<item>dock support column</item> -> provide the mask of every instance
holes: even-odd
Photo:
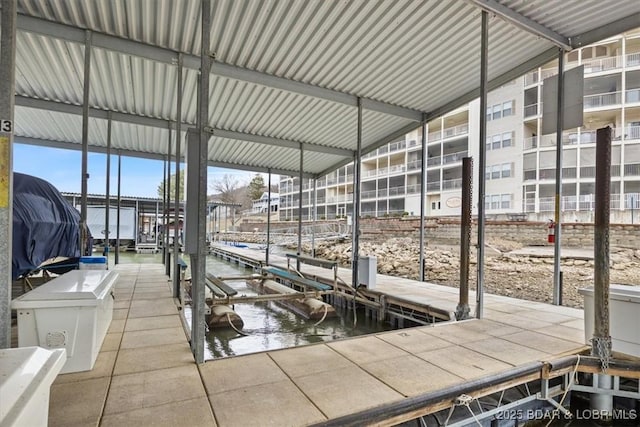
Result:
[[[315,257],[315,231],[317,219],[317,179],[313,177],[313,191],[312,214],[312,226],[311,231],[312,229],[311,244],[311,257]]]
[[[180,178],[181,138],[182,108],[183,86],[182,78],[183,70],[183,59],[182,54],[178,54],[177,84],[177,109],[176,132],[175,163],[176,162],[175,194],[174,235],[173,284],[173,298],[180,298],[180,267],[178,263],[180,247],[179,240],[179,224],[180,202]],[[204,98],[208,100],[208,95]],[[207,51],[209,47],[207,44]]]
[[[610,211],[610,178],[611,156],[611,127],[597,129],[596,148],[596,157],[598,161],[596,165],[596,190],[594,233],[594,331],[591,354],[600,358],[602,365],[602,370],[606,372],[612,351],[612,343],[610,333],[609,300],[609,287],[610,283],[609,270],[609,233]],[[596,394],[591,394],[591,408],[600,411],[607,411],[611,415],[613,408],[613,399],[612,395]],[[611,388],[611,377],[603,374],[596,374],[594,380],[603,388]]]
[[[108,113],[107,132],[107,145],[106,164],[106,168],[105,209],[105,219],[104,242],[104,250],[103,254],[107,260],[107,269],[109,264],[109,238],[110,216],[110,183],[111,149],[112,127],[111,112]]]
[[[209,135],[205,131],[209,116],[209,85],[211,62],[209,54],[210,46],[211,20],[211,7],[210,0],[202,0],[201,13],[202,24],[201,41],[201,55],[200,88],[198,116],[198,135],[193,135],[189,144],[190,149],[197,147],[198,160],[195,166],[199,178],[196,194],[189,189],[189,208],[196,210],[197,223],[196,235],[189,238],[196,243],[196,248],[190,248],[192,281],[192,301],[191,346],[197,364],[204,363],[205,319],[205,288],[206,266],[206,238],[205,234],[206,222],[207,165]],[[190,200],[192,196],[196,196],[196,201]],[[175,271],[175,277],[179,276]]]
[[[88,29],[85,33],[84,58],[83,87],[82,134],[81,177],[81,201],[80,240],[80,255],[88,255],[86,252],[88,239],[87,216],[87,203],[88,181],[89,177],[88,170],[88,138],[89,116],[89,102],[90,80],[91,50],[92,34]]]
[[[0,262],[0,273],[3,279],[0,285],[0,342],[0,348],[11,348],[11,311],[10,307],[12,284],[12,234],[13,224],[12,219],[13,197],[13,169],[12,165],[14,108],[15,104],[15,66],[17,4],[16,0],[2,0],[0,29],[1,33],[0,62],[0,71],[3,77],[0,81],[0,118],[2,122],[0,129],[0,252],[3,256]]]
[[[168,226],[170,221],[170,191],[171,173],[170,175],[171,167],[171,144],[172,140],[171,127],[169,124],[168,135],[168,142],[166,159],[165,172],[164,201],[163,209],[164,213],[163,236],[163,261],[165,264],[165,274],[170,277],[171,271],[171,267],[169,245],[169,230]]]
[[[478,214],[477,237],[477,277],[476,300],[476,316],[479,320],[483,317],[484,267],[484,245],[485,239],[484,235],[485,227],[485,188],[486,140],[486,131],[487,125],[486,121],[487,99],[488,37],[488,13],[483,10],[481,20],[481,54],[480,77],[480,98],[479,163],[478,168],[479,172],[478,187]]]
[[[469,277],[470,255],[471,225],[472,187],[473,159],[470,156],[462,158],[462,192],[460,250],[460,278],[459,301],[456,311],[456,320],[463,320],[469,318],[470,311],[469,302]]]
[[[268,267],[269,263],[270,243],[270,237],[271,215],[271,168],[268,171],[268,207],[267,211],[268,213],[267,217],[266,240],[265,263]]]
[[[555,196],[555,206],[554,210],[555,228],[554,256],[553,305],[561,305],[561,224],[562,220],[560,210],[561,206],[562,188],[563,141],[562,134],[564,123],[564,101],[563,97],[564,85],[564,51],[560,47],[558,58],[557,111],[556,150]]]
[[[121,195],[121,154],[118,149],[118,160],[117,183],[117,199],[116,230],[116,237],[115,258],[114,262],[116,265],[119,263],[120,241],[120,227]]]
[[[303,146],[301,143],[299,149],[300,150],[299,171],[299,189],[298,212],[298,230],[297,253],[298,257],[302,254],[302,207],[303,185],[303,169],[304,153]],[[300,269],[300,261],[297,257],[296,262],[296,269],[299,273]]]
[[[425,218],[426,210],[425,206],[426,190],[426,168],[427,154],[426,156],[427,148],[426,149],[427,141],[427,128],[426,115],[423,115],[421,146],[421,177],[420,200],[420,224],[419,247],[419,280],[424,283],[425,277],[424,269],[425,261],[424,255],[425,225]]]
[[[357,289],[359,285],[359,273],[358,269],[359,261],[359,238],[360,230],[359,226],[360,206],[360,195],[362,140],[362,103],[361,98],[357,98],[357,145],[354,157],[353,199],[352,240],[352,288]]]

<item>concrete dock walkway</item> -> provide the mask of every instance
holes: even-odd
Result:
[[[195,364],[176,302],[171,298],[170,285],[161,264],[126,264],[115,267],[120,275],[114,291],[115,303],[114,318],[93,371],[59,375],[51,389],[50,426],[188,426],[305,425],[328,420],[431,391],[446,388],[534,361],[550,360],[556,356],[581,351],[584,341],[582,311],[486,294],[486,319],[442,324],[393,331],[339,341],[210,361],[201,365]],[[422,298],[448,301],[455,296],[455,289],[400,279],[381,277],[380,282],[402,282]]]

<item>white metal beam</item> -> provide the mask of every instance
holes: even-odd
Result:
[[[290,92],[356,107],[358,97],[354,95],[256,71],[247,69],[215,61],[211,61],[211,74],[227,78],[279,89]],[[93,46],[99,48],[170,64],[177,64],[178,58],[178,52],[136,41],[93,31]],[[60,39],[76,43],[84,43],[84,30],[71,26],[25,15],[18,15],[17,26],[18,30]],[[366,109],[392,115],[419,122],[423,112],[404,107],[386,103],[381,101],[363,98],[363,105]],[[184,67],[196,70],[200,70],[200,56],[184,54]]]
[[[175,122],[162,119],[104,110],[92,108],[91,107],[89,113],[91,117],[107,120],[110,114],[111,120],[121,122],[163,129],[167,129],[169,125],[175,129]],[[212,134],[219,137],[268,145],[299,149],[301,142],[226,130],[212,127],[208,127],[207,131]],[[78,105],[68,104],[16,95],[15,102],[17,106],[78,115],[82,115],[82,107]],[[310,143],[302,143],[305,150],[308,151],[350,157],[354,156],[351,150]],[[181,122],[187,127],[195,125],[187,122]]]
[[[466,0],[470,3],[488,12],[496,15],[518,27],[537,36],[541,37],[568,51],[573,49],[569,38],[555,32],[541,24],[531,19],[524,16],[495,0]]]
[[[81,151],[81,144],[73,142],[55,140],[51,140],[15,135],[15,143],[31,145],[52,148],[65,149]],[[268,173],[270,169],[275,174],[290,176],[298,174],[296,170],[272,168],[257,166],[251,166],[232,163],[228,162],[214,161],[208,160],[208,166],[225,168],[253,172]],[[117,154],[119,153],[123,156],[163,161],[167,158],[165,154],[157,153],[143,152],[112,147],[112,154]],[[89,151],[95,153],[101,153],[106,154],[107,151],[106,146],[89,145]],[[313,178],[314,174],[310,173],[304,173],[305,178]]]

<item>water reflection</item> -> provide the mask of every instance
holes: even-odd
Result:
[[[248,336],[243,336],[229,328],[212,330],[207,333],[207,350],[206,358],[216,358],[239,355],[268,350],[279,349],[361,335],[390,329],[390,325],[382,325],[364,318],[364,310],[357,310],[357,326],[353,327],[353,311],[338,310],[338,317],[327,319],[317,326],[313,326],[317,321],[306,320],[273,302],[261,302],[249,304],[236,304],[234,308],[244,322],[243,332]],[[220,276],[246,275],[250,271],[236,265],[228,263],[214,257],[207,257],[207,271]],[[248,287],[244,281],[228,281],[227,283],[238,291],[238,295],[257,295],[254,291]]]

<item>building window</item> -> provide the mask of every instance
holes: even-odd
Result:
[[[435,202],[431,202],[431,209],[434,210],[439,210],[441,205],[440,206],[440,201],[433,201]]]
[[[491,121],[492,115],[492,107],[487,107],[486,115],[486,119],[487,121]]]
[[[511,177],[511,170],[512,166],[511,163],[506,163],[502,165],[501,177],[503,178],[507,178]]]
[[[502,194],[501,197],[501,209],[510,209],[511,207],[511,194]]]
[[[502,133],[502,147],[505,148],[510,147],[512,144],[512,132]]]
[[[501,145],[501,135],[494,135],[492,138],[492,148],[493,150],[500,149]]]
[[[513,107],[513,101],[508,101],[502,104],[502,116],[505,117],[514,114]]]
[[[499,179],[501,174],[501,166],[499,165],[494,165],[493,167],[492,165],[491,179]]]
[[[492,119],[495,120],[501,118],[502,109],[502,105],[500,104],[493,106],[493,115]]]

